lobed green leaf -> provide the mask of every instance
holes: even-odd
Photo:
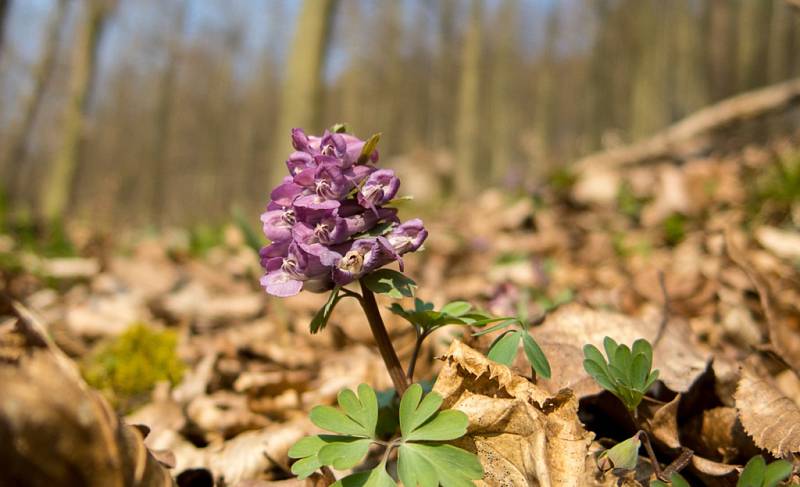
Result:
[[[385,294],[391,297],[399,299],[406,297],[413,297],[415,292],[416,284],[412,279],[397,271],[390,269],[379,269],[362,277],[363,281],[367,288],[376,293]]]
[[[757,455],[748,462],[743,470],[737,483],[737,487],[761,487],[766,473],[766,464],[764,459],[761,455]]]
[[[534,369],[537,375],[549,379],[551,376],[551,372],[550,365],[544,353],[532,337],[527,333],[522,333],[523,349],[530,363]]]
[[[508,332],[497,339],[490,348],[487,358],[494,361],[505,365],[510,366],[516,356],[520,340],[523,333],[517,330]]]
[[[476,455],[451,445],[445,444],[430,445],[417,443],[405,443],[399,447],[398,473],[404,485],[408,487],[414,487],[418,485],[425,487],[435,487],[439,485],[446,487],[474,487],[474,480],[482,479],[484,471]]]

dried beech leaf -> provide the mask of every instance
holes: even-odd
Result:
[[[682,395],[678,394],[673,400],[659,408],[651,418],[646,419],[650,430],[654,437],[669,448],[680,448],[681,446],[679,435],[677,417],[679,403]]]
[[[469,418],[468,434],[456,444],[478,454],[485,471],[484,485],[584,486],[586,459],[593,434],[586,431],[577,416],[578,401],[569,390],[553,396],[525,379],[512,373],[509,368],[491,361],[482,354],[455,340],[443,358],[445,363],[433,389],[444,397],[444,407],[463,411]]]
[[[794,452],[800,452],[800,407],[784,395],[768,381],[759,377],[746,368],[742,370],[742,375],[734,397],[740,420],[745,430],[753,439],[756,445],[770,452],[777,457],[782,457]]]
[[[691,333],[686,324],[677,320],[671,320],[666,326],[660,340],[655,344],[661,325],[661,313],[656,311],[637,319],[608,311],[594,310],[578,304],[571,304],[562,307],[548,317],[542,326],[534,329],[532,334],[548,355],[554,375],[550,381],[542,380],[543,385],[549,390],[567,388],[575,390],[578,397],[599,393],[602,389],[595,383],[587,382],[588,376],[582,367],[583,355],[574,352],[575,344],[591,344],[602,349],[604,337],[609,336],[619,343],[631,345],[636,339],[645,338],[654,345],[653,358],[653,368],[660,370],[659,379],[675,392],[686,392],[706,368],[710,354],[701,351],[690,339]],[[575,371],[568,375],[557,373],[561,370]]]

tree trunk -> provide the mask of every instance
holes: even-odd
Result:
[[[172,124],[172,115],[174,103],[175,85],[181,40],[186,10],[185,0],[179,0],[173,25],[178,26],[178,31],[171,34],[167,45],[167,57],[162,75],[159,81],[158,95],[154,125],[155,130],[152,159],[154,165],[153,168],[150,204],[150,212],[154,223],[159,226],[164,223],[165,199],[168,183],[168,145]]]
[[[8,14],[10,10],[10,0],[0,0],[0,59],[2,59],[3,49],[5,43],[6,27],[7,20]]]
[[[104,25],[110,9],[110,4],[104,0],[93,0],[87,2],[84,17],[77,33],[77,38],[73,53],[68,100],[64,120],[61,146],[46,177],[41,196],[41,214],[46,222],[55,222],[63,219],[71,193],[79,160],[81,156],[81,146],[86,123],[89,95],[92,89],[97,56]]]
[[[12,202],[17,199],[23,180],[23,174],[27,171],[23,168],[33,131],[34,123],[42,105],[45,91],[52,77],[56,63],[56,54],[67,7],[67,0],[58,0],[55,11],[48,25],[46,37],[42,50],[42,55],[34,70],[33,79],[33,86],[30,93],[22,102],[21,117],[17,126],[13,129],[9,141],[8,150],[2,155],[3,159],[0,165],[0,177],[7,183],[6,192]]]
[[[491,98],[492,135],[489,144],[491,155],[492,174],[494,182],[499,182],[508,176],[515,141],[513,137],[515,125],[513,117],[514,110],[512,98],[512,84],[515,54],[514,47],[518,41],[516,28],[517,24],[519,6],[516,0],[504,0],[499,14],[498,25],[502,27],[497,32],[495,51]]]
[[[282,167],[281,162],[286,154],[292,128],[299,127],[313,131],[320,129],[322,74],[325,56],[332,26],[334,8],[339,0],[305,0],[298,18],[294,38],[286,64],[286,74],[283,84],[279,123],[273,139],[272,156],[268,162],[272,168]],[[280,171],[272,171],[275,180]]]
[[[480,100],[480,68],[482,41],[482,2],[478,0],[472,0],[470,7],[470,18],[463,44],[461,74],[458,104],[458,118],[456,124],[456,189],[459,194],[468,194],[472,192],[475,182],[479,148]]]

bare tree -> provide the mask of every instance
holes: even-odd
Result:
[[[483,9],[481,0],[471,0],[469,21],[463,44],[458,106],[458,118],[456,124],[456,147],[457,169],[455,177],[456,189],[460,194],[467,194],[474,188],[479,148],[480,103],[480,92]]]
[[[285,152],[286,143],[289,139],[289,130],[294,127],[304,127],[316,130],[320,121],[322,82],[322,70],[332,25],[334,8],[338,0],[305,0],[298,18],[293,40],[287,61],[285,78],[283,83],[280,114],[280,121],[277,126],[273,148],[273,156],[269,163],[271,164]]]
[[[0,177],[10,185],[5,189],[12,200],[16,198],[13,193],[17,192],[22,182],[23,167],[33,130],[34,123],[43,103],[45,91],[52,77],[56,63],[56,55],[67,8],[67,0],[58,0],[55,11],[52,16],[47,27],[41,56],[34,69],[32,88],[29,94],[23,99],[20,118],[9,139],[8,150],[2,154],[2,164],[0,164]]]
[[[150,212],[156,225],[163,223],[163,213],[165,209],[165,195],[168,189],[167,150],[171,130],[174,104],[175,83],[179,59],[180,46],[186,12],[186,5],[184,0],[177,0],[175,18],[171,25],[179,26],[177,31],[172,32],[167,43],[165,63],[158,87],[154,125],[154,139],[152,156],[153,170],[150,203]]]
[[[68,203],[81,153],[81,145],[87,117],[89,94],[92,92],[98,49],[106,21],[111,9],[111,3],[107,0],[91,0],[86,3],[84,16],[78,31],[72,59],[69,93],[64,121],[62,142],[44,182],[40,211],[46,221],[57,221],[62,219]]]

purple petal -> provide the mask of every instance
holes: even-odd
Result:
[[[282,209],[264,212],[261,216],[261,220],[263,223],[263,231],[266,237],[272,241],[286,240],[291,238],[291,229],[295,219],[293,210],[290,209],[286,210]]]
[[[418,219],[412,219],[396,227],[391,233],[387,235],[387,239],[396,252],[401,255],[406,253],[415,251],[420,247],[427,237],[428,233],[423,224],[422,220]]]
[[[271,196],[272,201],[283,206],[290,206],[297,197],[302,193],[303,189],[302,187],[292,182],[291,177],[287,177],[288,181],[285,179],[283,183],[278,186],[272,191]]]
[[[302,290],[303,286],[302,282],[293,278],[289,274],[279,269],[266,274],[260,279],[260,283],[265,289],[267,293],[279,297],[287,297],[296,295]]]

